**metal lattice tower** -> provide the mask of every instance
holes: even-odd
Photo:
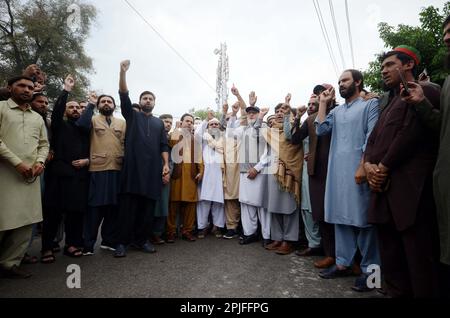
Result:
[[[217,85],[216,89],[217,95],[216,101],[217,105],[217,111],[220,112],[224,103],[227,103],[228,99],[228,92],[229,70],[229,59],[227,53],[227,47],[226,43],[221,43],[221,48],[214,51],[215,55],[219,55],[219,59],[217,71]]]

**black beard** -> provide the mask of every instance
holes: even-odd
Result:
[[[345,99],[347,99],[353,96],[356,92],[356,84],[354,83],[344,92],[340,91],[341,97]]]
[[[114,112],[114,109],[106,108],[108,109],[103,108],[99,110],[100,114],[104,115],[106,117],[112,116]]]
[[[153,110],[153,107],[147,106],[143,106],[141,109],[142,112],[146,114],[151,114]]]

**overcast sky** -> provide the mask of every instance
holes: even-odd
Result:
[[[272,108],[281,101],[288,92],[293,94],[293,105],[298,106],[306,104],[314,86],[320,83],[330,83],[336,85],[338,79],[325,44],[312,0],[169,0],[165,1],[145,0],[128,0],[202,76],[211,86],[215,87],[218,58],[213,52],[223,42],[227,43],[230,62],[230,87],[234,82],[246,100],[250,91],[255,90],[259,98],[258,106]],[[132,99],[137,102],[139,94],[145,90],[150,90],[157,95],[156,114],[169,113],[179,116],[191,109],[215,108],[215,92],[203,81],[168,47],[123,0],[90,0],[99,10],[98,20],[87,43],[87,52],[93,59],[96,72],[91,78],[92,89],[117,96],[119,63],[124,59],[130,59],[132,64],[128,76],[129,87]],[[420,8],[431,5],[441,8],[446,1],[399,0],[387,0],[365,1],[348,0],[353,37],[356,69],[365,70],[375,54],[384,50],[383,43],[379,38],[377,28],[378,22],[387,22],[392,25],[404,24],[418,25]],[[345,12],[344,0],[333,0],[338,29],[344,52],[346,68],[352,67],[350,48]],[[328,0],[319,0],[340,73],[344,68],[340,57],[332,22]],[[234,102],[232,95],[229,102]]]

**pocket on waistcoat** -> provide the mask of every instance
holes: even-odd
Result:
[[[92,154],[91,162],[92,164],[101,165],[106,163],[107,161],[107,155],[105,154]]]

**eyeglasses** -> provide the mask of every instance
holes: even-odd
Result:
[[[209,125],[212,126],[217,126],[217,127],[221,125],[217,123],[213,123]]]

